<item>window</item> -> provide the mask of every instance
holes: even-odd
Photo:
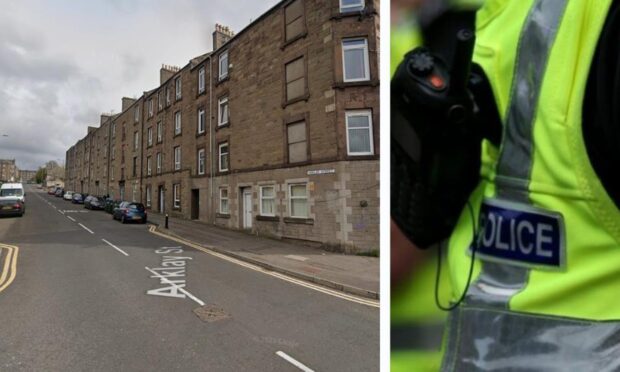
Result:
[[[114,168],[112,168],[114,167],[110,168],[110,175],[111,181],[114,181]]]
[[[229,214],[228,195],[228,189],[226,188],[220,188],[220,205],[219,212],[222,214]]]
[[[112,126],[112,137],[115,137],[116,127],[116,123],[113,123]]]
[[[349,155],[374,155],[374,150],[372,130],[372,120],[371,113],[368,109],[363,111],[352,111],[346,112],[347,142],[347,151]]]
[[[181,134],[181,111],[177,111],[175,114],[175,132],[174,130],[175,135],[177,135]]]
[[[124,142],[126,138],[126,127],[125,123],[123,123],[122,128],[122,141]]]
[[[288,157],[289,163],[302,162],[308,160],[307,151],[306,124],[304,121],[287,124]]]
[[[218,100],[218,126],[222,126],[228,124],[229,114],[228,102],[228,98],[229,97],[225,96]]]
[[[134,151],[137,151],[139,146],[139,136],[137,131],[135,131],[134,134]]]
[[[181,168],[181,148],[180,146],[176,146],[175,148],[174,146],[174,169],[176,170],[180,170]]]
[[[365,6],[365,1],[363,0],[340,0],[340,11],[344,13],[346,12],[350,12],[359,11],[363,10]]]
[[[114,160],[115,160],[115,145],[112,145],[111,150],[111,159]]]
[[[161,153],[157,153],[156,158],[156,168],[157,174],[161,174],[162,170],[162,155]]]
[[[165,90],[166,102],[166,106],[169,106],[171,102],[171,99],[169,86],[166,86]]]
[[[206,68],[202,67],[199,69],[198,76],[198,92],[201,93],[205,91],[205,69]]]
[[[343,76],[345,82],[365,81],[370,79],[369,67],[368,50],[367,40],[363,38],[356,39],[345,39],[342,41],[343,59]]]
[[[153,108],[154,108],[153,104],[153,100],[151,97],[148,102],[148,113],[149,117],[153,117]]]
[[[204,109],[199,109],[198,112],[198,134],[201,134],[205,132],[206,130],[205,111]]]
[[[229,165],[229,154],[228,143],[223,143],[219,145],[219,172],[228,171]]]
[[[308,218],[308,201],[306,183],[302,184],[293,184],[289,185],[289,198],[290,216],[297,218]]]
[[[224,79],[228,76],[228,51],[225,51],[219,55],[219,79],[220,81]]]
[[[149,127],[147,130],[147,144],[148,146],[152,146],[153,142],[153,132],[152,127]]]
[[[158,106],[159,110],[162,110],[163,108],[163,91],[160,91],[158,94]]]
[[[151,156],[148,156],[147,159],[147,176],[151,176],[152,174],[152,160]]]
[[[199,175],[204,175],[205,173],[205,149],[201,149],[199,150],[198,151],[197,157],[198,163],[197,170]]]
[[[173,184],[173,206],[175,209],[179,209],[181,205],[180,202],[181,202],[180,197],[181,199],[180,190],[180,184]]]
[[[176,100],[177,98],[177,100],[181,99],[182,95],[182,81],[180,76],[175,79]]]
[[[151,186],[149,185],[147,186],[146,187],[146,207],[151,207]]]
[[[137,183],[134,183],[132,189],[132,202],[136,203],[137,187],[138,187]]]
[[[162,142],[163,138],[163,126],[162,121],[159,121],[157,124],[157,141],[158,143]]]
[[[305,58],[301,57],[287,64],[286,65],[286,71],[285,75],[286,81],[286,100],[289,101],[294,99],[300,97],[304,96],[306,83],[305,82],[305,74],[304,59]]]
[[[275,186],[260,186],[260,214],[264,216],[275,216]]]
[[[134,108],[134,121],[135,123],[139,122],[139,106],[138,106]]]
[[[285,41],[289,41],[300,35],[304,32],[304,8],[302,0],[296,0],[291,3],[285,8]]]
[[[132,176],[135,177],[137,176],[137,157],[133,157],[132,168]]]

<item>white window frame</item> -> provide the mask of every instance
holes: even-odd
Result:
[[[176,183],[178,184],[173,184],[173,208],[176,209],[180,209],[181,205],[181,201],[180,188],[181,184],[180,184]]]
[[[227,96],[220,97],[218,100],[218,126],[223,126],[229,123],[230,111],[228,96],[226,95]],[[222,106],[226,105],[226,120],[222,122]]]
[[[182,126],[181,128],[182,123],[181,118],[181,112],[180,110],[175,113],[175,135],[177,135],[181,134],[182,130]]]
[[[178,146],[174,147],[174,170],[180,170],[181,168],[181,146]]]
[[[369,81],[370,79],[369,54],[368,56],[368,39],[361,37],[359,38],[348,38],[342,39],[341,45],[342,49],[342,53],[343,79],[344,82],[350,82]],[[348,50],[355,50],[357,49],[363,49],[364,67],[364,77],[352,79],[346,79],[346,73],[345,52]],[[345,41],[357,41],[364,40],[364,47],[356,46],[345,46]]]
[[[200,134],[205,133],[206,129],[206,120],[205,109],[199,109],[198,112],[198,124],[197,122],[198,134]]]
[[[350,156],[355,156],[374,155],[374,144],[373,133],[372,112],[369,110],[351,110],[345,112],[346,139],[347,141],[347,154]],[[368,118],[369,128],[368,126],[369,135],[370,151],[366,152],[351,152],[349,144],[349,116],[367,116]]]
[[[342,0],[339,1],[340,8],[340,12],[342,13],[349,12],[360,11],[365,9],[365,0],[359,0],[360,4],[344,6]],[[361,9],[355,9],[360,7],[361,5]]]
[[[220,187],[219,190],[219,213],[222,214],[229,214],[229,201],[228,188],[226,187]],[[226,201],[226,209],[224,212],[223,207],[223,201]],[[222,197],[222,191],[226,191],[226,197]]]
[[[171,100],[170,91],[169,85],[167,85],[165,89],[166,105],[167,106],[169,106],[171,104]]]
[[[112,126],[112,137],[115,137],[116,129],[116,123],[113,123]]]
[[[111,148],[111,159],[114,160],[115,160],[115,145],[112,145]]]
[[[151,187],[150,185],[146,187],[146,207],[151,207]]]
[[[180,76],[175,79],[175,94],[176,100],[177,100],[181,99],[182,95],[182,81]]]
[[[205,91],[205,81],[206,71],[204,66],[201,66],[198,73],[198,92],[201,93]]]
[[[134,121],[135,123],[139,122],[139,106],[138,106],[134,108]]]
[[[153,130],[152,126],[147,129],[147,144],[148,146],[152,146],[153,144]]]
[[[289,214],[290,218],[308,218],[309,216],[309,209],[308,184],[306,183],[291,183],[293,184],[288,184]],[[292,200],[295,199],[304,199],[306,200],[308,215],[304,216],[297,216],[293,215],[292,206]],[[292,187],[294,186],[298,186],[300,185],[304,185],[306,190],[306,194],[305,197],[293,197],[292,194]]]
[[[162,153],[160,152],[159,151],[156,155],[156,174],[161,174],[162,172]]]
[[[157,141],[158,143],[163,141],[163,122],[160,120],[157,124]]]
[[[151,156],[147,156],[147,176],[151,176],[152,174],[152,158]]]
[[[158,94],[158,106],[159,110],[162,110],[164,105],[163,98],[163,91],[159,91]]]
[[[140,132],[136,131],[134,133],[134,151],[137,151],[139,148],[139,133]]]
[[[148,108],[148,113],[149,117],[153,117],[154,111],[153,113],[154,109],[153,99],[151,98],[149,99]]]
[[[229,66],[228,61],[228,50],[226,50],[219,55],[218,60],[218,67],[219,65],[218,73],[218,80],[221,80],[220,81],[224,79],[228,76],[228,70]],[[223,74],[223,67],[222,69],[223,63],[224,61],[225,71]]]
[[[264,186],[260,186],[259,190],[259,201],[260,215],[265,216],[269,216],[273,217],[275,216],[275,212],[276,202],[275,204],[276,196],[276,192],[275,185],[266,185]],[[263,201],[264,199],[268,199],[273,200],[274,208],[274,213],[267,213],[263,211]],[[265,197],[263,193],[264,188],[269,188],[273,189],[273,197]]]
[[[206,153],[205,149],[199,149],[197,153],[197,171],[198,175],[203,175],[205,174],[206,164]]]
[[[220,172],[224,172],[229,170],[230,164],[230,150],[228,146],[228,142],[225,142],[218,145],[218,168]],[[228,167],[224,169],[222,167],[222,147],[226,147],[225,146],[227,147],[227,152],[225,153],[228,157]]]

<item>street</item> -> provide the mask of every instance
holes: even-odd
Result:
[[[341,298],[271,276],[151,233],[148,224],[121,224],[104,211],[91,211],[29,186],[26,190],[27,208],[24,217],[0,218],[0,244],[18,247],[18,253],[9,254],[9,249],[0,249],[0,270],[10,269],[8,258],[16,262],[14,280],[3,289],[2,282],[8,282],[10,271],[0,283],[0,370],[96,371],[127,370],[286,371],[374,371],[379,369],[379,308]]]

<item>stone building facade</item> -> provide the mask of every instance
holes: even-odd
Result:
[[[0,182],[12,182],[18,180],[18,169],[15,162],[15,159],[0,159]]]
[[[339,0],[286,0],[277,4],[236,35],[226,27],[217,25],[213,37],[213,51],[190,60],[184,67],[163,66],[160,72],[160,85],[132,102],[123,100],[123,112],[101,122],[100,128],[86,136],[67,152],[67,178],[80,180],[103,176],[88,169],[107,163],[110,169],[107,190],[97,192],[129,200],[140,200],[152,211],[274,237],[314,242],[339,250],[353,252],[376,250],[379,246],[379,1],[348,2],[344,8]],[[100,147],[108,145],[109,159],[102,158]]]

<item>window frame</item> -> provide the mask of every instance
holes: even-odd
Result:
[[[181,169],[181,146],[175,146],[173,151],[174,155],[174,170],[177,171]]]
[[[204,148],[202,148],[197,150],[197,174],[200,175],[204,175],[206,171],[206,152]],[[202,169],[201,171],[201,167],[202,165]]]
[[[228,77],[229,73],[229,57],[228,50],[225,50],[218,55],[218,81],[222,81]],[[222,63],[224,59],[226,63],[225,66],[225,72],[223,75],[222,70]]]
[[[307,77],[308,73],[307,68],[307,62],[306,55],[302,54],[289,60],[284,63],[284,74],[283,78],[284,90],[284,105],[291,104],[303,100],[307,100],[308,96],[308,81]],[[303,71],[302,77],[295,80],[289,82],[287,79],[287,66],[297,61],[301,60]],[[303,79],[304,83],[302,92],[300,95],[290,98],[288,94],[288,86],[289,84],[299,80],[299,79]]]
[[[303,37],[307,34],[306,16],[305,1],[303,0],[292,0],[287,3],[283,8],[283,33],[284,45],[287,45]],[[296,1],[300,1],[302,9],[300,17],[294,19],[289,21],[286,15],[287,8],[292,5]],[[287,27],[299,18],[303,19],[302,20],[302,28],[300,32],[288,38],[287,31]]]
[[[306,182],[300,182],[298,183],[292,183],[288,184],[288,190],[289,216],[292,218],[298,218],[305,219],[309,218],[309,202],[308,187],[308,183]],[[293,199],[305,199],[306,201],[306,208],[307,212],[308,212],[306,216],[297,216],[293,215],[292,204]],[[305,197],[293,197],[292,192],[292,187],[294,186],[298,186],[300,185],[304,185],[305,187],[306,192]]]
[[[152,146],[153,144],[153,130],[152,126],[151,126],[147,128],[147,146]]]
[[[134,151],[138,151],[139,147],[139,133],[138,131],[134,131]]]
[[[370,110],[346,110],[345,113],[345,122],[347,154],[349,156],[370,156],[374,155],[374,138],[373,134],[372,111]],[[368,128],[369,136],[370,152],[356,152],[352,153],[350,150],[349,120],[349,117],[354,116],[368,116]]]
[[[286,158],[288,164],[292,164],[303,163],[308,161],[310,157],[309,152],[308,129],[308,123],[305,117],[298,120],[293,121],[285,123],[286,137],[286,150],[287,160]],[[289,139],[289,127],[295,125],[299,125],[300,123],[304,123],[304,130],[305,138],[303,142],[305,142],[306,146],[305,159],[300,161],[294,161],[296,162],[291,161],[291,154],[290,147],[292,144],[301,143],[302,141],[291,143]]]
[[[152,206],[151,201],[152,203],[151,196],[151,185],[147,185],[146,188],[145,193],[146,195],[145,206],[149,208]]]
[[[156,135],[157,143],[159,143],[163,142],[163,121],[161,120],[160,119],[157,123],[157,133]]]
[[[361,4],[360,5],[356,5],[350,6],[352,5],[347,6],[343,6],[343,1],[339,0],[339,9],[340,13],[345,13],[360,12],[366,9],[366,7],[365,0],[359,0]],[[361,6],[361,9],[356,9],[350,10],[346,8],[356,8],[358,7]]]
[[[206,70],[204,66],[199,67],[198,76],[198,94],[203,93],[206,89]]]
[[[156,174],[161,174],[163,169],[163,157],[161,152],[158,152],[156,155]]]
[[[181,198],[180,191],[181,185],[180,183],[177,183],[173,184],[173,209],[181,209]]]
[[[197,132],[198,134],[202,134],[206,132],[206,112],[204,108],[199,108],[197,117],[198,119],[197,128]],[[201,128],[201,116],[202,118],[202,131]]]
[[[230,115],[230,111],[229,100],[228,95],[225,95],[218,98],[218,127],[221,127],[229,124]],[[222,122],[222,105],[226,105],[226,113],[227,113],[225,122]]]
[[[230,152],[229,143],[227,142],[223,142],[218,145],[218,168],[219,172],[225,172],[229,171],[230,167]],[[227,167],[226,169],[222,169],[222,147],[226,146],[228,151],[224,154],[227,155],[228,162]]]
[[[275,185],[262,185],[260,186],[259,187],[259,208],[260,214],[261,216],[274,217],[276,216],[276,192]],[[267,199],[273,200],[274,213],[265,213],[263,210],[263,200],[267,198],[264,197],[263,191],[265,188],[269,188],[273,189],[273,196]]]
[[[220,187],[219,190],[219,213],[224,215],[228,215],[230,212],[228,187]],[[221,202],[226,201],[226,211],[222,210],[223,203]],[[222,191],[226,191],[226,196],[225,199],[222,195]]]
[[[152,174],[152,156],[147,156],[147,176],[151,176]]]
[[[175,136],[183,134],[182,133],[182,125],[181,110],[175,112],[175,121],[174,134]]]
[[[154,99],[150,98],[148,104],[148,114],[149,118],[153,117],[154,113],[154,105],[153,100]]]
[[[175,98],[176,100],[180,100],[182,97],[182,83],[181,76],[179,76],[175,78]]]
[[[139,121],[139,106],[136,106],[134,109],[134,123],[138,123]]]
[[[342,59],[342,72],[343,82],[347,83],[354,82],[370,81],[370,66],[368,39],[365,37],[349,37],[341,39]],[[357,41],[362,39],[364,42],[363,50],[364,66],[364,73],[365,77],[351,79],[347,79],[346,75],[346,65],[345,52],[348,50],[353,50],[360,49],[360,47],[345,47],[345,41]]]

